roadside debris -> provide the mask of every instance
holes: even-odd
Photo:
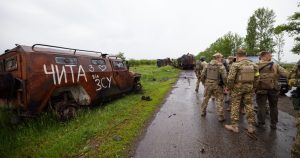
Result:
[[[244,131],[250,138],[254,140],[258,140],[257,136],[253,133],[254,134],[249,133],[247,129],[244,129]]]
[[[123,140],[123,138],[119,136],[116,136],[114,137],[113,138],[114,141],[119,141]]]
[[[170,115],[167,117],[169,118],[176,115],[176,113],[174,113]]]
[[[142,96],[141,98],[142,100],[151,101],[152,100],[150,96]]]

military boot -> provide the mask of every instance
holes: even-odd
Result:
[[[234,132],[237,133],[239,132],[239,129],[237,125],[225,125],[225,127],[226,129]]]
[[[264,129],[265,127],[265,122],[259,122],[254,125],[258,128],[260,128]]]
[[[206,112],[204,111],[202,111],[201,114],[202,117],[205,117],[206,116]]]
[[[277,128],[276,124],[275,123],[271,123],[270,127],[271,127],[272,130],[276,130]]]
[[[247,127],[248,133],[253,134],[251,133],[255,133],[255,129],[253,125],[248,125],[248,129]]]

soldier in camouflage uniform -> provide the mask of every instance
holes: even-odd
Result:
[[[233,56],[228,56],[227,61],[228,59],[229,71],[231,66],[235,61],[235,57]]]
[[[229,125],[225,125],[225,128],[234,132],[238,133],[239,131],[238,125],[239,117],[239,111],[241,99],[244,97],[244,102],[246,110],[248,125],[248,132],[250,133],[254,133],[255,131],[254,126],[255,122],[255,118],[253,108],[253,103],[252,98],[253,100],[254,89],[256,88],[258,81],[259,77],[258,66],[254,63],[246,58],[246,53],[243,49],[239,49],[236,54],[236,63],[233,63],[230,69],[227,80],[227,84],[228,88],[231,92],[232,101],[231,106],[231,124]]]
[[[229,71],[231,66],[234,62],[235,61],[235,57],[233,56],[228,56],[227,60],[228,64],[226,65],[228,65],[228,69],[227,74]],[[229,91],[226,92],[228,93],[225,98],[225,103],[228,103],[228,108],[225,110],[230,111],[231,109],[230,104],[231,100],[230,93]]]
[[[260,78],[258,86],[256,92],[256,101],[258,106],[258,110],[257,115],[258,121],[257,126],[260,127],[264,127],[265,122],[267,101],[268,99],[270,110],[271,126],[270,124],[271,129],[276,129],[276,125],[278,121],[278,110],[277,105],[278,101],[278,97],[280,89],[278,82],[279,77],[282,76],[287,77],[288,72],[283,68],[279,65],[271,61],[272,57],[272,52],[263,51],[259,53],[260,55],[260,59],[261,59],[258,64],[259,68]]]
[[[292,148],[291,155],[292,158],[299,158],[300,156],[300,111],[298,108],[297,113],[296,122],[297,132],[294,144]],[[290,73],[289,78],[290,79],[293,81],[292,86],[294,86],[298,88],[300,88],[300,59],[295,65]],[[297,103],[298,105],[294,105],[294,107],[299,107],[299,101],[298,102],[294,102],[294,104]],[[295,98],[295,99],[299,99],[299,98]]]
[[[300,59],[294,66],[291,71],[288,77],[290,80],[288,81],[292,82],[290,84],[291,86],[300,87]]]
[[[206,114],[206,110],[210,97],[213,96],[216,98],[217,112],[218,116],[218,120],[221,122],[225,120],[224,115],[223,105],[224,105],[223,85],[220,84],[220,81],[225,81],[227,74],[224,66],[221,62],[223,55],[219,53],[217,53],[213,55],[214,59],[208,64],[206,65],[201,73],[201,80],[205,87],[204,95],[204,99],[201,105],[202,116],[204,117]]]
[[[196,65],[195,71],[197,79],[196,86],[196,87],[195,91],[198,92],[201,79],[200,80],[201,73],[204,67],[206,66],[207,62],[205,61],[205,57],[202,56]],[[203,81],[202,84],[204,85]]]

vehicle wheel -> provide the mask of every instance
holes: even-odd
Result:
[[[61,121],[66,121],[71,119],[77,116],[77,107],[79,107],[75,104],[69,103],[66,103],[60,102],[56,104],[57,114],[58,119]]]
[[[142,91],[142,87],[141,83],[136,83],[134,86],[133,91],[136,93],[138,93]]]
[[[15,80],[11,73],[3,73],[1,74],[0,75],[0,98],[4,98],[7,99],[12,98],[14,94]]]

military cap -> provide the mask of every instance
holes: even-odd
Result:
[[[218,52],[219,53],[216,53],[212,56],[215,57],[221,57],[222,59],[223,55],[222,54]]]
[[[241,48],[237,50],[236,54],[243,55],[247,55],[246,51],[243,49]]]
[[[271,52],[266,51],[262,51],[257,54],[259,56],[263,56],[267,54],[268,53],[273,53]]]
[[[200,61],[205,61],[205,57],[203,56],[201,56],[200,59]]]

